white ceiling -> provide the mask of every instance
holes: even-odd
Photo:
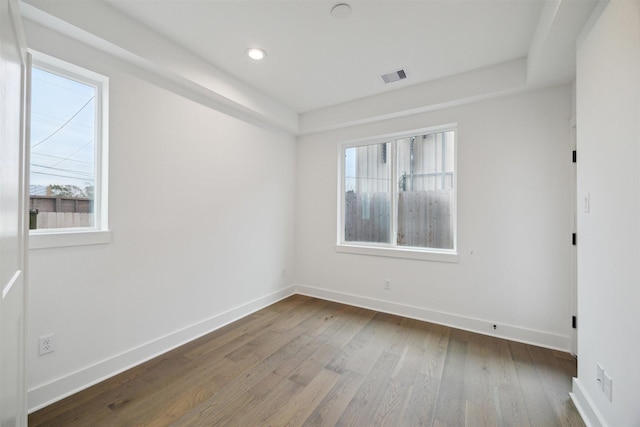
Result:
[[[348,0],[353,12],[345,19],[336,19],[329,13],[337,0],[21,0],[21,11],[34,32],[47,28],[55,32],[38,39],[41,44],[61,34],[83,42],[151,73],[163,85],[188,97],[246,121],[296,134],[305,134],[416,113],[521,91],[570,83],[575,79],[576,40],[601,0]],[[407,79],[385,85],[380,76],[401,68],[406,71]],[[252,61],[244,53],[249,46],[267,50],[267,58],[261,62]]]
[[[343,19],[335,19],[330,13],[332,7],[343,0],[260,1],[256,0],[232,1],[198,0],[105,0],[116,9],[175,42],[198,56],[293,110],[302,113],[337,104],[507,61],[527,57],[539,24],[545,0],[435,0],[413,1],[347,1],[352,7],[351,15]],[[406,80],[384,85],[379,75],[404,68],[408,76]],[[267,59],[256,63],[245,56],[247,47],[260,47],[267,51]]]

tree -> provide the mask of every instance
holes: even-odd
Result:
[[[49,185],[51,196],[62,197],[85,198],[93,198],[94,192],[94,186],[87,185],[84,189],[74,185]]]

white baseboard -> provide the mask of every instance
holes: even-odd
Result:
[[[66,397],[100,382],[202,336],[285,298],[295,293],[295,287],[292,286],[246,303],[202,321],[119,354],[64,376],[48,383],[34,387],[28,391],[28,403],[29,413],[33,412]]]
[[[570,352],[570,337],[506,324],[496,324],[496,329],[493,328],[494,322],[487,320],[480,319],[403,304],[318,288],[299,284],[295,287],[296,293],[383,312],[452,327],[486,335],[562,351]]]
[[[599,414],[588,395],[585,393],[579,378],[573,378],[573,387],[570,396],[587,427],[607,427],[607,425]]]
[[[337,302],[416,319],[488,335],[569,352],[569,337],[509,325],[497,324],[497,330],[493,331],[493,323],[489,321],[402,304],[302,285],[289,287],[249,302],[177,331],[71,373],[48,383],[36,386],[28,391],[28,405],[30,413],[100,382],[202,336],[296,293]],[[602,424],[592,424],[597,427]]]

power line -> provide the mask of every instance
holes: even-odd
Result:
[[[31,164],[32,167],[38,167],[44,169],[48,169],[52,170],[68,172],[77,174],[81,175],[92,176],[94,175],[93,172],[89,172],[71,169],[61,168],[57,168],[55,167],[36,164]]]
[[[59,126],[62,120],[59,115],[47,115],[36,112],[32,112],[31,117],[32,128],[43,129],[46,131],[51,128]],[[75,130],[78,132],[93,132],[94,128],[93,119],[87,120],[77,120],[73,121],[67,125],[68,128]]]
[[[90,140],[85,144],[71,154],[65,158],[52,165],[51,168],[53,168],[59,164],[67,160],[74,155],[86,147],[90,144],[93,143],[94,139],[93,138]]]
[[[94,95],[72,116],[65,123],[48,136],[42,140],[35,144],[31,145],[31,149],[32,149],[40,145],[52,137],[56,134],[71,122],[95,97],[95,95]]]
[[[65,158],[61,156],[58,156],[50,154],[40,153],[33,151],[31,153],[32,156],[35,155],[46,157],[50,157],[56,159],[65,159]],[[92,161],[86,161],[74,159],[66,159],[66,160],[70,162],[73,162],[85,164],[94,164],[94,162]]]
[[[36,66],[32,66],[33,70],[37,70],[38,72],[32,74],[33,82],[41,82],[40,84],[48,86],[53,86],[61,89],[65,91],[84,96],[87,95],[88,90],[93,90],[90,86],[80,82],[52,72],[47,71]],[[84,90],[77,90],[79,87],[88,88]],[[71,86],[68,82],[74,83]]]
[[[35,174],[48,176],[52,176],[66,178],[76,180],[81,180],[87,182],[93,182],[93,179],[87,179],[80,177],[71,177],[73,176],[55,174],[44,172],[39,172],[33,171],[30,173]]]

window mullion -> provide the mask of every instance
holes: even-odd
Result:
[[[338,205],[340,208],[338,223],[339,228],[338,233],[339,242],[343,245],[346,241],[346,209],[345,204],[346,192],[345,183],[347,178],[346,175],[346,150],[345,146],[341,146],[339,153],[339,163],[340,173],[338,181],[338,192],[339,196]]]
[[[391,147],[390,165],[391,183],[390,195],[391,199],[390,220],[391,231],[390,242],[390,246],[397,247],[398,226],[397,222],[398,204],[398,191],[397,168],[397,140],[393,139],[390,143]]]

